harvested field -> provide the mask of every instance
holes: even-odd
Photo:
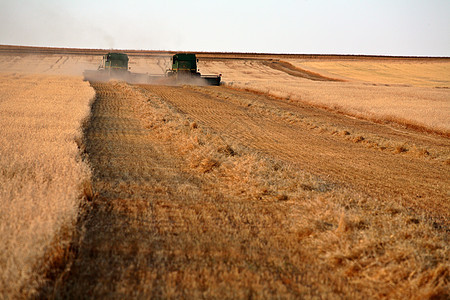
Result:
[[[246,92],[231,91],[227,88],[145,86],[146,89],[156,94],[179,109],[200,124],[212,129],[236,143],[242,143],[256,150],[299,166],[303,170],[329,179],[344,186],[365,192],[375,197],[386,197],[392,200],[397,199],[410,208],[417,206],[421,212],[429,210],[437,212],[436,216],[443,216],[448,222],[450,215],[450,202],[442,203],[448,192],[449,177],[446,151],[450,145],[446,138],[424,136],[413,132],[399,131],[388,126],[379,126],[371,122],[353,119],[304,105],[291,104]],[[439,153],[433,160],[424,153]],[[402,158],[392,154],[403,154]]]
[[[55,292],[60,296],[119,298],[137,297],[176,298],[318,297],[363,296],[398,298],[408,296],[428,297],[445,294],[448,274],[448,250],[446,237],[449,210],[431,203],[425,207],[408,194],[407,175],[390,183],[390,188],[383,187],[388,182],[369,179],[377,170],[364,177],[365,170],[353,165],[355,179],[346,186],[344,178],[313,176],[314,171],[332,170],[332,165],[304,156],[310,149],[301,150],[302,140],[295,136],[298,143],[296,148],[284,139],[287,133],[281,132],[275,137],[264,117],[229,101],[213,98],[208,94],[228,92],[222,88],[167,87],[157,86],[131,86],[124,83],[94,84],[97,94],[90,125],[86,133],[86,148],[94,170],[93,185],[96,197],[83,214],[80,226],[83,230],[77,241],[77,256]],[[382,158],[392,159],[408,168],[428,161],[423,158],[413,159],[392,153],[385,153]],[[359,146],[338,137],[335,142],[374,158],[380,155],[379,151]],[[331,144],[334,137],[307,128],[300,128],[311,136],[309,148],[321,138]],[[258,101],[251,94],[232,91],[235,99]],[[431,179],[430,187],[442,180],[448,185],[448,178]],[[281,130],[285,127],[281,118],[274,126]],[[447,171],[446,166],[437,162],[432,165]],[[265,145],[274,144],[273,138],[279,139],[272,150]],[[432,268],[428,267],[431,258],[436,262]],[[444,195],[434,194],[435,198],[444,199]]]
[[[450,61],[444,60],[431,63],[425,63],[418,61],[406,61],[399,65],[397,62],[365,60],[359,61],[358,69],[374,69],[372,79],[369,75],[370,71],[365,71],[364,76],[344,64],[340,73],[337,64],[323,63],[321,61],[295,60],[290,59],[289,62],[266,62],[257,60],[226,60],[210,62],[206,62],[203,68],[207,73],[217,69],[224,74],[223,81],[229,85],[245,90],[266,94],[293,102],[305,103],[373,121],[380,122],[389,122],[450,136],[450,122],[448,116],[450,109],[450,104],[448,100],[450,96]],[[392,64],[394,73],[390,77],[386,73],[382,76],[377,75],[375,66],[387,73]],[[419,74],[422,66],[428,77],[420,78]],[[308,65],[319,66],[313,69]],[[274,63],[279,64],[274,67]]]
[[[41,298],[229,298],[389,298],[436,299],[449,297],[449,230],[450,143],[448,137],[449,89],[435,87],[433,80],[443,81],[438,75],[448,71],[449,59],[436,60],[434,72],[426,59],[403,59],[361,58],[359,67],[385,68],[379,64],[395,64],[400,60],[404,65],[395,67],[393,73],[373,76],[372,81],[354,69],[353,62],[346,61],[342,68],[329,57],[219,54],[202,54],[200,69],[202,73],[222,73],[226,86],[217,87],[137,85],[115,82],[91,84],[96,95],[80,147],[90,166],[92,191],[79,207],[77,223],[65,229],[71,245],[59,248],[64,255],[59,264],[46,268],[46,282],[28,286],[29,294]],[[41,49],[39,54],[6,49],[0,60],[6,62],[13,55],[20,57],[6,76],[24,76],[26,65],[38,56],[46,56],[45,63],[36,63],[38,69],[50,74],[68,74],[77,61],[93,61],[94,51]],[[165,58],[161,53],[132,52],[142,70],[151,65],[154,74],[163,70]],[[427,77],[417,84],[418,71],[404,76],[401,84],[393,78],[391,87],[384,85],[390,76],[398,78],[402,68],[413,69],[422,63],[426,64]],[[1,295],[16,295],[6,291],[0,290]]]

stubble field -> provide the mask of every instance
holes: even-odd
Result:
[[[83,176],[67,180],[79,190],[71,194],[61,189],[57,194],[79,208],[68,217],[72,221],[63,238],[58,227],[50,234],[37,227],[34,237],[46,241],[46,253],[27,248],[35,256],[31,261],[16,247],[10,246],[1,262],[3,267],[10,257],[27,261],[2,274],[2,295],[37,295],[41,297],[136,298],[144,297],[169,298],[442,298],[448,297],[449,273],[449,112],[450,62],[446,59],[407,59],[320,57],[280,57],[256,55],[202,54],[200,68],[201,73],[222,73],[226,86],[214,87],[134,85],[121,82],[90,84],[96,93],[88,123],[84,123],[82,141],[77,137],[65,137],[66,146],[79,144],[75,162],[68,160],[60,163],[67,171],[90,167]],[[73,96],[66,102],[76,106],[63,108],[44,119],[57,120],[73,115],[66,111],[83,110],[92,94],[71,90],[68,81],[87,87],[80,79],[66,76],[77,74],[76,64],[95,69],[97,56],[77,53],[25,53],[9,49],[0,56],[3,88],[1,114],[13,122],[42,124],[42,119],[17,117],[31,101],[18,101],[14,109],[3,109],[5,100],[30,98],[21,92],[28,89],[35,96],[56,98],[55,93],[40,87],[65,81],[60,90]],[[21,178],[21,184],[11,180],[8,194],[2,193],[2,228],[8,228],[4,244],[13,244],[15,235],[26,230],[5,226],[12,223],[3,207],[15,207],[22,186],[32,186],[34,191],[47,190],[48,185],[38,183],[42,189]],[[136,72],[162,73],[166,59],[163,54],[141,53],[132,60]],[[2,148],[2,174],[7,174],[21,161],[28,167],[34,163],[10,154],[28,143]],[[18,285],[11,285],[23,266],[41,273],[31,275]],[[62,207],[55,197],[35,197],[32,202]],[[28,220],[39,220],[44,213],[38,210],[28,210]],[[42,267],[53,248],[52,266]],[[32,90],[24,83],[35,77]],[[72,123],[81,126],[82,113]],[[34,240],[27,236],[21,240],[34,245]],[[30,75],[26,73],[59,74],[55,76]],[[79,188],[79,178],[90,180]],[[53,151],[42,146],[44,154]],[[28,68],[36,60],[34,71]],[[44,169],[45,174],[58,172]]]

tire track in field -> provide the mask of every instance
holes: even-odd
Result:
[[[63,62],[60,62],[63,60],[64,56],[61,56],[46,70],[42,72],[46,73],[50,71],[54,70],[61,67],[63,65],[68,61],[69,57],[66,56]]]
[[[262,64],[276,70],[284,72],[292,76],[297,77],[303,78],[314,81],[341,81],[343,80],[332,78],[326,77],[319,74],[296,67],[290,63],[285,61],[264,61]]]
[[[389,127],[347,117],[306,106],[301,106],[288,108],[278,100],[243,92],[230,90],[225,87],[210,87],[200,88],[156,86],[142,86],[147,90],[161,97],[203,125],[212,128],[219,134],[269,155],[295,164],[307,171],[349,187],[369,194],[376,198],[395,201],[409,208],[417,209],[431,216],[443,216],[444,222],[448,222],[450,207],[449,201],[442,201],[448,198],[449,176],[449,166],[425,159],[392,154],[368,148],[331,135],[325,135],[310,129],[303,124],[291,123],[273,114],[267,114],[252,108],[252,103],[258,104],[265,102],[282,110],[294,109],[297,115],[312,116],[318,120],[359,128],[385,135],[394,135],[393,130]],[[425,142],[428,138],[414,132],[407,137]]]

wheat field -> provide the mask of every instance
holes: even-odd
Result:
[[[450,203],[448,199],[450,156],[449,129],[449,60],[318,57],[209,53],[201,53],[199,67],[202,74],[223,74],[223,87],[133,85],[124,82],[92,83],[82,81],[81,71],[98,67],[98,50],[27,49],[0,46],[0,298],[56,298],[281,299],[445,299],[449,297],[450,253],[448,236]],[[154,74],[165,72],[168,53],[130,51],[131,71]]]
[[[89,115],[91,101],[94,95],[92,88],[79,77],[1,73],[0,78],[0,247],[0,289],[2,297],[11,298],[20,298],[35,294],[38,286],[42,284],[44,272],[52,264],[51,255],[57,255],[58,248],[64,248],[71,239],[65,235],[64,228],[71,228],[76,220],[82,194],[82,186],[89,182],[91,172],[87,164],[81,160],[78,144],[82,139],[81,125]]]

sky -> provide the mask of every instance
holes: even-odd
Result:
[[[0,0],[0,44],[8,45],[40,46],[78,48],[194,51],[244,52],[259,53],[399,55],[404,56],[450,56],[450,0],[246,0],[207,1],[203,0],[168,0],[164,1],[122,0]]]

